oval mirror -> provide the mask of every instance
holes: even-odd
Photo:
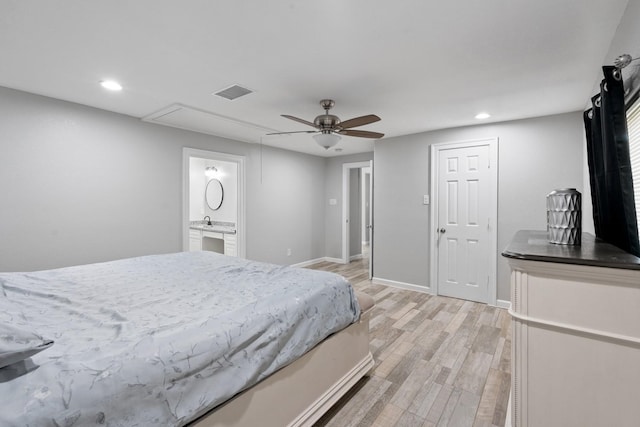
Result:
[[[219,180],[215,179],[211,179],[208,183],[206,187],[205,196],[206,202],[209,208],[213,210],[218,210],[223,202],[224,192],[222,184]]]

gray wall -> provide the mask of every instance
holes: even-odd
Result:
[[[290,264],[324,256],[325,242],[323,217],[325,162],[322,158],[266,147],[261,151],[259,146],[142,122],[138,119],[0,87],[0,193],[3,197],[0,212],[0,271],[32,270],[109,260],[145,254],[173,252],[182,250],[182,148],[189,147],[247,156],[247,256],[253,259]],[[286,248],[292,248],[292,256],[286,257]]]
[[[497,137],[499,141],[498,216],[498,253],[505,248],[516,231],[523,229],[546,229],[546,195],[555,188],[574,187],[582,191],[583,130],[581,112],[552,116],[438,131],[382,140],[375,144],[374,197],[374,277],[423,286],[429,286],[429,206],[422,204],[422,196],[429,193],[429,153],[431,144]],[[509,270],[505,260],[498,256],[498,300],[509,300]]]
[[[251,145],[248,160],[247,222],[248,258],[282,264],[292,264],[325,257],[324,198],[325,158],[284,150],[272,149],[264,146],[262,157],[262,176],[260,172],[260,148],[256,145]],[[288,257],[285,253],[289,247],[292,251],[292,255]]]
[[[328,158],[326,159],[325,168],[325,196],[324,200],[325,224],[325,256],[332,258],[341,258],[342,256],[342,189],[342,172],[343,164],[350,163],[363,162],[373,160],[374,153],[361,153],[352,155]],[[337,205],[329,205],[329,199],[337,199]]]
[[[247,156],[247,257],[287,265],[323,257],[341,258],[342,164],[373,159],[373,152],[327,159],[195,133],[146,123],[130,117],[0,87],[0,193],[3,197],[0,212],[0,271],[33,270],[181,250],[182,148],[189,147]],[[492,137],[500,137],[499,202],[499,250],[503,249],[517,229],[545,227],[545,195],[554,188],[572,186],[582,189],[582,125],[579,113],[433,132],[376,142],[374,179],[375,277],[422,285],[428,284],[428,206],[422,205],[422,194],[429,194],[429,144]],[[500,258],[498,299],[508,299],[508,268]],[[328,205],[331,198],[337,199],[337,205]],[[578,159],[566,163],[563,158]],[[285,256],[290,247],[293,256]]]

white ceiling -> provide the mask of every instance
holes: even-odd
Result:
[[[143,118],[180,103],[200,114],[174,119],[171,124],[250,142],[256,142],[323,156],[370,151],[374,142],[364,138],[342,137],[340,153],[318,147],[309,134],[261,137],[267,131],[297,131],[311,129],[279,115],[290,114],[310,121],[323,111],[317,103],[325,97],[337,101],[332,113],[344,120],[367,114],[377,114],[383,120],[357,129],[384,132],[386,138],[438,129],[476,124],[475,114],[485,110],[493,115],[488,121],[504,121],[584,109],[628,0],[413,0],[393,1],[371,0],[247,0],[185,1],[131,0],[89,1],[0,0],[0,85]],[[256,91],[232,102],[211,94],[235,83]],[[111,94],[97,84],[103,79],[117,79],[125,90]]]

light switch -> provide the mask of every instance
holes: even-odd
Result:
[[[331,199],[329,199],[329,205],[337,205],[337,199],[333,198]]]
[[[425,205],[429,205],[430,201],[430,199],[429,195],[423,195],[423,204]]]

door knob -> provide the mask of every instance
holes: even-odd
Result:
[[[443,234],[447,231],[446,230],[445,228],[441,228],[437,231],[439,231],[439,233]]]

